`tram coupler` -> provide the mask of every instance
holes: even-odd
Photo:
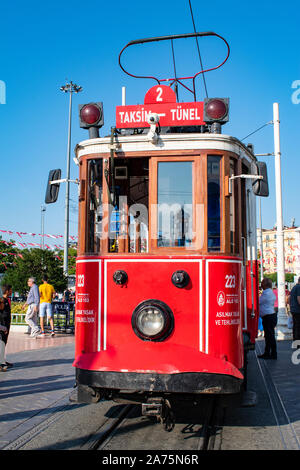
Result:
[[[84,385],[79,384],[77,388],[77,399],[78,403],[96,403],[100,401],[101,397],[101,395],[99,391],[91,387]]]
[[[170,402],[166,399],[158,397],[154,397],[148,399],[147,403],[142,403],[142,415],[147,416],[154,416],[158,418],[156,419],[163,424],[165,430],[169,432],[173,430],[175,425],[175,417],[174,413],[171,408]]]

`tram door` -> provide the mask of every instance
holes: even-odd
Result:
[[[256,337],[258,316],[258,277],[256,257],[256,248],[255,244],[256,234],[255,211],[253,200],[252,183],[250,179],[241,178],[241,230],[242,244],[243,266],[243,279],[244,311],[244,329],[250,333],[252,343]],[[250,168],[243,163],[242,164],[242,174],[250,174]]]
[[[243,274],[243,285],[242,289],[244,310],[244,328],[247,328],[247,254],[248,250],[247,235],[247,209],[246,186],[246,179],[240,178],[241,203],[241,236],[242,246],[243,270],[242,268]],[[246,174],[248,173],[248,169],[246,165],[242,164],[242,168],[241,173]]]

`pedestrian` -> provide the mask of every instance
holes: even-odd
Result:
[[[2,325],[3,325],[7,328],[7,332],[6,333],[2,339],[4,341],[5,345],[6,346],[8,339],[10,329],[11,319],[11,314],[10,297],[12,294],[12,286],[10,285],[3,285],[2,288],[3,297],[4,305],[3,311],[0,313],[1,321],[0,321]],[[6,359],[5,358],[5,363],[7,367],[11,367],[14,365],[13,364],[6,361]]]
[[[0,372],[4,372],[6,371],[8,367],[5,362],[5,338],[7,334],[7,328],[6,326],[2,324],[2,316],[4,309],[4,300],[2,296],[0,299]]]
[[[293,319],[293,341],[300,340],[300,276],[298,279],[298,283],[293,287],[290,293],[288,300],[288,302],[290,306],[290,311],[292,315]]]
[[[273,292],[275,296],[274,309],[275,313],[278,314],[278,286],[276,282],[276,286],[277,287],[273,288]]]
[[[30,277],[27,282],[30,289],[27,298],[26,302],[22,307],[24,310],[27,306],[27,313],[26,311],[25,321],[31,328],[31,333],[30,337],[36,337],[39,333],[39,328],[37,324],[37,316],[39,309],[39,305],[40,299],[38,286],[36,285],[34,277]]]
[[[39,313],[40,319],[41,335],[45,336],[44,325],[44,318],[47,313],[47,321],[50,321],[51,332],[51,336],[55,336],[54,329],[54,325],[52,307],[52,301],[55,297],[56,294],[53,286],[48,283],[48,276],[44,274],[43,279],[43,284],[39,285],[40,301],[40,309]]]
[[[70,298],[70,293],[69,289],[66,289],[64,293],[64,298],[62,299],[66,302],[69,302]]]
[[[277,359],[277,349],[275,335],[275,329],[277,322],[277,315],[274,309],[274,305],[276,297],[272,290],[272,283],[271,279],[264,277],[261,284],[263,291],[259,299],[259,303],[260,315],[262,319],[263,326],[265,338],[265,351],[262,355],[258,355],[259,358],[264,359]]]
[[[258,335],[256,336],[261,337],[263,336],[263,328],[262,319],[263,318],[259,317],[258,322]]]

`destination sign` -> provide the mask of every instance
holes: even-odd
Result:
[[[203,102],[177,103],[174,91],[168,86],[161,85],[152,87],[146,94],[144,104],[142,105],[116,106],[116,128],[143,128],[150,127],[148,120],[150,115],[156,113],[159,117],[159,123],[161,127],[178,126],[196,126],[206,124],[203,120]]]

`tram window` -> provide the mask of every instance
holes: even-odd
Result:
[[[88,218],[88,233],[87,244],[88,242],[87,251],[90,253],[98,253],[100,249],[100,240],[102,229],[102,168],[103,163],[102,158],[98,160],[93,160],[89,161],[88,167],[89,183],[89,195]]]
[[[237,201],[236,194],[236,187],[235,180],[232,180],[230,199],[229,198],[230,204],[229,203],[230,207],[229,206],[230,214],[230,252],[232,253],[236,253],[238,248],[236,242],[236,205]],[[235,160],[231,158],[230,161],[230,177],[234,176],[236,173],[236,162]]]
[[[122,159],[118,158],[118,167],[115,167],[116,172],[115,185],[115,206],[111,208],[110,214],[109,235],[109,252],[125,252],[136,253],[148,251],[148,203],[149,181],[149,158],[143,158]]]
[[[193,162],[185,161],[170,161],[166,162],[158,162],[158,169],[157,198],[158,210],[157,214],[158,220],[157,247],[183,247],[192,245],[193,217],[192,205],[193,203],[193,182],[192,178],[193,166]]]
[[[209,155],[207,158],[207,195],[208,239],[208,251],[220,251],[220,165],[221,157]]]

